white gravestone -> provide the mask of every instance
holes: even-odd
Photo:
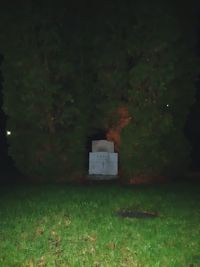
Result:
[[[98,141],[93,141],[92,144],[92,152],[89,153],[89,175],[98,175],[117,176],[118,174],[118,153],[114,153],[114,146],[113,142],[110,142],[106,140],[100,140]]]

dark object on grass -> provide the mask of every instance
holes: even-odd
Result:
[[[158,213],[154,212],[141,211],[133,210],[120,210],[122,211],[117,211],[117,215],[124,218],[136,218],[143,219],[150,218],[154,218],[159,216]]]

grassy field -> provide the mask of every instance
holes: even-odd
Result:
[[[139,266],[156,267],[171,267],[200,266],[200,184],[177,183],[169,185],[121,187],[116,185],[66,186],[29,186],[1,187],[0,192],[0,267],[22,267],[26,266],[33,267],[51,266],[55,267],[66,266],[96,267],[100,266],[133,267]],[[116,216],[115,211],[125,208],[149,211],[155,211],[159,213],[159,218],[139,219],[123,218]]]

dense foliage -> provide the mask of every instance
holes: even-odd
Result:
[[[1,50],[5,57],[3,70],[4,80],[4,111],[8,115],[7,128],[11,130],[9,153],[14,159],[18,168],[28,175],[41,178],[64,179],[71,174],[76,178],[84,175],[87,171],[87,141],[99,128],[106,133],[111,129],[116,129],[119,119],[116,110],[124,106],[129,112],[131,120],[120,132],[120,143],[118,149],[120,157],[120,167],[123,177],[132,177],[136,175],[164,175],[179,172],[188,160],[190,150],[183,133],[184,124],[194,96],[194,82],[197,75],[197,61],[195,57],[195,18],[190,9],[186,11],[189,21],[184,25],[184,13],[180,12],[176,4],[153,1],[144,5],[144,1],[130,2],[125,5],[116,3],[97,6],[93,5],[59,5],[48,1],[48,6],[34,1],[21,1],[11,8],[5,6],[1,11],[1,22],[0,36]]]

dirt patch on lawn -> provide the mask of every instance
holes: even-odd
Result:
[[[146,211],[132,210],[120,210],[116,212],[116,215],[123,218],[136,218],[141,219],[154,218],[159,217],[159,216],[158,212],[150,212]]]

